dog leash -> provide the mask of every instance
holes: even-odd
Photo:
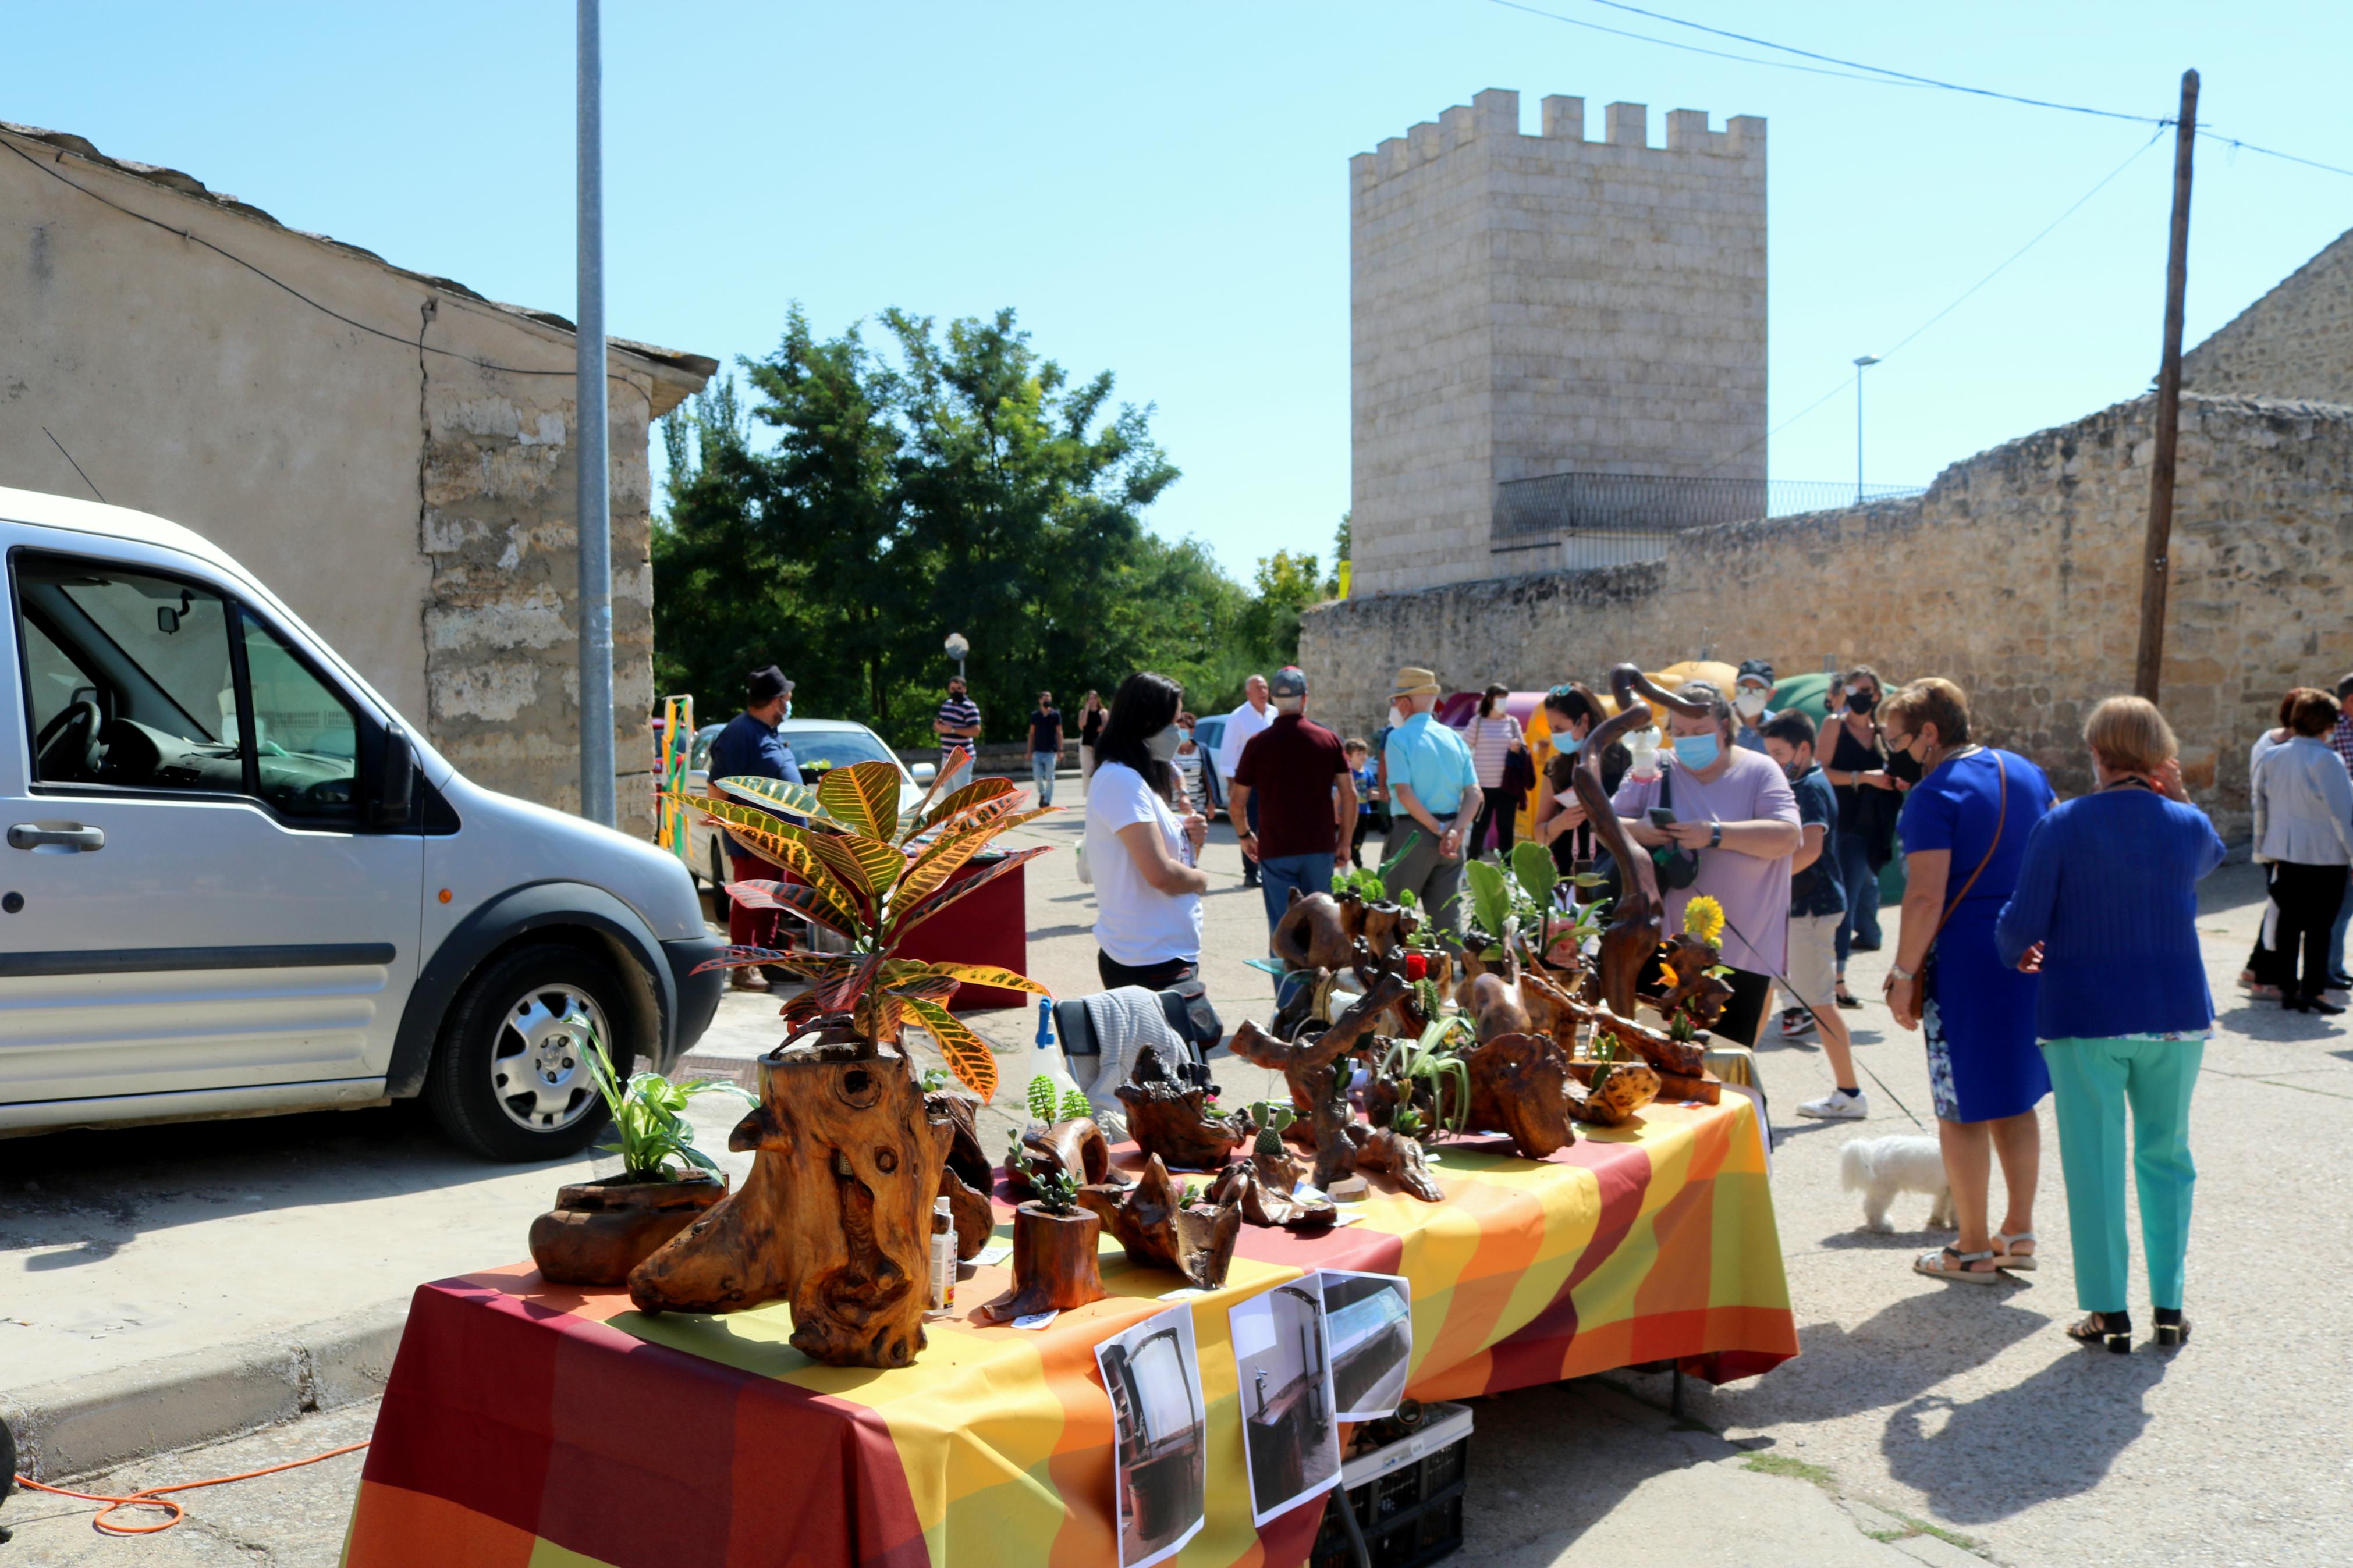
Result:
[[[1891,1102],[1894,1103],[1917,1128],[1925,1131],[1925,1125],[1893,1091],[1884,1081],[1854,1050],[1851,1044],[1850,1056],[1859,1068],[1873,1078],[1874,1083]],[[1758,951],[1725,913],[1723,918],[1726,928],[1754,953]],[[1769,972],[1768,977],[1784,986],[1794,998],[1798,989],[1791,984],[1785,974],[1778,971]],[[1764,1020],[1760,1017],[1759,1027],[1761,1032]]]

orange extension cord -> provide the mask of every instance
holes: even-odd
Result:
[[[314,1464],[369,1447],[364,1440],[306,1458],[244,1473],[169,1486],[142,1489],[121,1498],[94,1494],[38,1483],[19,1473],[13,1478],[18,1487],[36,1491],[107,1504],[91,1519],[94,1529],[115,1535],[142,1535],[161,1532],[179,1523],[185,1516],[185,1509],[164,1495],[242,1481]],[[110,1516],[121,1509],[136,1507],[170,1510],[170,1517],[160,1523],[142,1526],[111,1522]]]

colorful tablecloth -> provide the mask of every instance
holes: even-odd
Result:
[[[722,1317],[637,1314],[623,1293],[548,1287],[527,1267],[470,1275],[419,1288],[382,1407],[346,1545],[348,1568],[738,1568],[776,1563],[1099,1568],[1115,1562],[1112,1409],[1092,1355],[1096,1342],[1167,1307],[1176,1274],[1130,1267],[1107,1237],[1102,1272],[1111,1296],[1034,1331],[936,1323],[915,1366],[890,1372],[817,1366],[791,1348],[782,1306]],[[1323,1510],[1320,1500],[1252,1529],[1228,1310],[1236,1301],[1321,1267],[1403,1274],[1412,1282],[1412,1395],[1448,1399],[1668,1359],[1715,1381],[1760,1373],[1798,1352],[1756,1116],[1744,1099],[1715,1107],[1652,1106],[1634,1128],[1593,1132],[1543,1163],[1512,1157],[1493,1141],[1443,1145],[1440,1205],[1376,1194],[1349,1224],[1314,1238],[1247,1226],[1225,1288],[1190,1298],[1208,1421],[1208,1525],[1174,1561],[1186,1568],[1303,1563]],[[957,1306],[966,1312],[1010,1285],[1001,1267],[960,1284]]]

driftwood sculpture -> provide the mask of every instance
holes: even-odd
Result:
[[[1223,1167],[1246,1134],[1236,1121],[1211,1112],[1204,1089],[1170,1079],[1154,1047],[1145,1046],[1130,1080],[1114,1090],[1127,1114],[1130,1133],[1141,1151],[1176,1169],[1213,1171]]]
[[[950,1199],[959,1261],[969,1261],[987,1247],[994,1231],[995,1218],[993,1207],[987,1193],[965,1183],[952,1165],[944,1170],[941,1181],[941,1194]]]
[[[812,1045],[787,1045],[760,1059],[760,1103],[731,1133],[730,1149],[758,1155],[744,1185],[638,1266],[629,1276],[630,1296],[640,1310],[733,1311],[786,1296],[791,1302],[794,1346],[828,1364],[903,1368],[922,1348],[932,1209],[953,1137],[946,1120],[934,1120],[904,1060],[893,1052],[860,1056],[869,1047],[828,1038]]]
[[[1565,1086],[1572,1116],[1596,1125],[1620,1126],[1658,1097],[1661,1075],[1646,1064],[1636,1062],[1603,1062],[1577,1061],[1568,1064],[1570,1079]]]
[[[1568,1087],[1571,1080],[1568,1055],[1550,1036],[1521,1032],[1499,1035],[1463,1053],[1471,1081],[1471,1098],[1465,1125],[1471,1129],[1501,1131],[1510,1135],[1516,1152],[1527,1159],[1542,1159],[1573,1140]]]
[[[1686,931],[1670,938],[1660,960],[1674,976],[1674,984],[1655,999],[1644,998],[1664,1016],[1672,1018],[1678,1009],[1687,1009],[1694,1025],[1702,1029],[1713,1026],[1733,994],[1729,984],[1709,972],[1722,963],[1718,947]]]
[[[1019,1159],[1008,1154],[1004,1170],[1013,1194],[1026,1198],[1032,1194],[1031,1173],[1066,1174],[1074,1184],[1103,1184],[1124,1185],[1128,1178],[1112,1167],[1107,1140],[1092,1118],[1076,1118],[1025,1132],[1019,1144]]]
[[[1357,1145],[1349,1136],[1351,1114],[1345,1093],[1345,1080],[1335,1064],[1371,1040],[1375,1025],[1410,987],[1396,974],[1384,974],[1325,1031],[1304,1041],[1279,1041],[1246,1020],[1236,1031],[1230,1046],[1236,1057],[1284,1075],[1293,1101],[1312,1131],[1314,1152],[1314,1182],[1320,1188],[1354,1170]]]
[[[1097,1215],[1081,1207],[1058,1215],[1035,1201],[1016,1209],[1011,1258],[1014,1289],[981,1306],[976,1315],[984,1322],[998,1323],[1051,1310],[1070,1310],[1102,1299],[1105,1295],[1097,1263],[1097,1239],[1102,1226]]]
[[[1268,1180],[1255,1162],[1240,1162],[1228,1167],[1208,1188],[1208,1202],[1221,1208],[1235,1205],[1244,1220],[1256,1225],[1303,1230],[1327,1226],[1337,1221],[1337,1210],[1326,1195],[1305,1199],[1296,1197],[1291,1188]]]
[[[934,1120],[944,1118],[949,1124],[951,1142],[945,1163],[966,1185],[985,1194],[992,1189],[997,1175],[977,1133],[976,1116],[978,1102],[964,1096],[937,1092],[925,1096],[926,1110]]]
[[[1476,1037],[1482,1042],[1504,1035],[1525,1033],[1531,1027],[1530,1016],[1523,1001],[1516,952],[1506,950],[1501,971],[1490,969],[1467,948],[1463,959],[1468,976],[1455,991],[1456,1005],[1473,1020]]]
[[[1149,1156],[1138,1183],[1124,1188],[1093,1185],[1080,1188],[1076,1202],[1097,1215],[1104,1228],[1119,1240],[1130,1261],[1142,1266],[1176,1268],[1192,1285],[1206,1290],[1219,1289],[1227,1276],[1243,1218],[1240,1203],[1230,1200],[1219,1206],[1183,1206],[1178,1190],[1159,1157]]]
[[[1292,971],[1355,969],[1360,983],[1368,985],[1380,965],[1401,949],[1404,939],[1419,927],[1416,915],[1388,900],[1367,901],[1356,892],[1303,894],[1293,889],[1289,905],[1270,936],[1270,949],[1274,958]]]
[[[1611,921],[1600,936],[1599,959],[1587,981],[1587,1000],[1603,1002],[1621,1016],[1633,1014],[1638,979],[1661,942],[1664,906],[1649,853],[1630,841],[1600,783],[1601,755],[1624,735],[1644,729],[1653,721],[1650,702],[1688,718],[1707,715],[1707,706],[1667,694],[1630,663],[1614,667],[1609,680],[1620,710],[1597,728],[1581,752],[1572,787],[1597,837],[1619,866],[1622,890],[1613,908]]]
[[[1420,1142],[1386,1128],[1368,1131],[1360,1127],[1351,1129],[1352,1135],[1362,1140],[1356,1157],[1357,1171],[1388,1175],[1405,1192],[1421,1201],[1438,1204],[1445,1195],[1427,1169]]]

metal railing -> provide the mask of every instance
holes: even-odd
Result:
[[[1662,559],[1674,535],[1694,529],[1850,506],[1860,500],[1899,499],[1924,493],[1921,487],[1874,485],[1859,487],[1850,482],[1566,472],[1498,484],[1491,527],[1491,551],[1523,554],[1525,570],[1542,566],[1577,570]]]

